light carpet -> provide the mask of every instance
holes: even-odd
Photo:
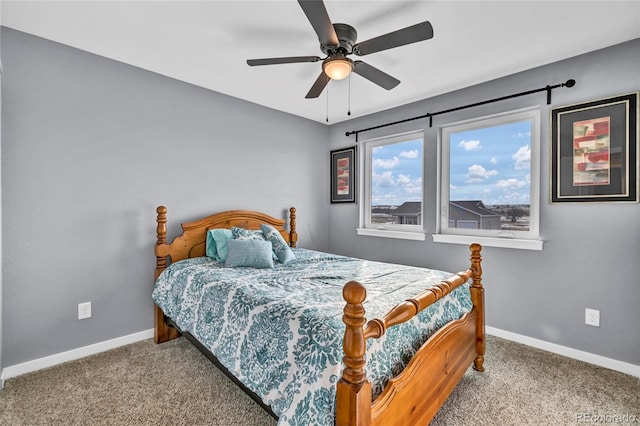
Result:
[[[8,380],[0,394],[0,425],[168,425],[273,426],[277,422],[242,391],[184,338],[159,345],[147,340]],[[484,374],[469,370],[432,422],[431,426],[560,425],[596,423],[631,424],[640,422],[640,379],[488,335]]]

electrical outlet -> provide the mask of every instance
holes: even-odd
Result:
[[[585,308],[585,324],[597,327],[599,327],[600,323],[600,311],[595,309]]]
[[[91,302],[89,301],[90,302],[80,303],[78,305],[78,320],[90,318],[91,316]]]

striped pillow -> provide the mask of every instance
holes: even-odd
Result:
[[[237,267],[270,268],[274,268],[273,259],[272,245],[269,241],[253,239],[247,240],[241,240],[233,239],[227,241],[227,258],[225,262],[225,267]]]

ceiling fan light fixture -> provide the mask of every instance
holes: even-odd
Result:
[[[323,64],[323,71],[330,79],[335,80],[341,80],[347,77],[352,71],[354,66],[352,61],[344,57],[339,57],[327,60]]]

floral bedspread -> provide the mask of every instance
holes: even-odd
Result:
[[[297,259],[285,265],[278,263],[274,269],[231,268],[206,257],[194,258],[172,263],[158,278],[152,296],[155,303],[184,331],[191,333],[213,353],[225,367],[267,404],[279,418],[279,425],[334,425],[335,390],[342,368],[342,341],[344,332],[342,287],[350,280],[357,280],[367,287],[366,318],[383,317],[392,307],[451,275],[441,271],[363,260],[298,248],[293,250]],[[400,372],[425,340],[444,324],[460,317],[471,309],[469,284],[465,284],[408,322],[392,328],[381,339],[367,341],[367,377],[372,382],[374,397],[381,392],[389,378]]]

